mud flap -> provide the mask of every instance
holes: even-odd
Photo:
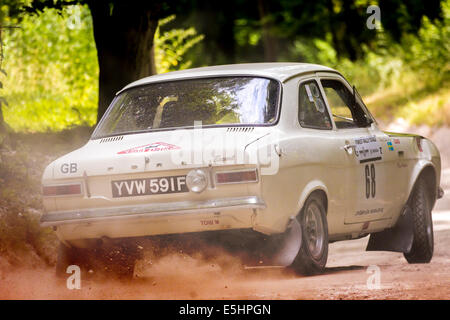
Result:
[[[411,210],[408,206],[403,210],[403,214],[399,218],[395,227],[376,233],[372,233],[367,246],[366,251],[389,251],[406,253],[410,252],[412,246],[414,233],[413,224],[413,219]]]
[[[300,224],[296,218],[290,220],[287,230],[284,233],[270,236],[267,240],[267,242],[262,250],[261,255],[262,257],[258,264],[258,267],[286,267],[291,265],[299,252],[302,242],[302,232]]]

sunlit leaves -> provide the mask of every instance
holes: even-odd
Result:
[[[183,59],[186,52],[195,45],[201,41],[204,37],[203,35],[198,35],[196,30],[194,28],[180,29],[172,29],[167,31],[161,32],[161,27],[163,27],[167,24],[175,19],[174,15],[160,20],[158,28],[155,33],[154,46],[155,61],[157,73],[165,73],[171,71],[186,69],[190,67],[191,62]]]
[[[20,28],[9,33],[5,39],[5,62],[4,67],[10,75],[5,82],[5,91],[11,106],[4,110],[6,120],[13,129],[38,131],[47,130],[61,130],[68,126],[84,124],[93,125],[96,119],[95,114],[97,106],[98,84],[98,66],[95,45],[92,34],[92,20],[88,8],[84,6],[68,6],[59,14],[54,9],[45,9],[40,15],[25,15],[19,24]]]

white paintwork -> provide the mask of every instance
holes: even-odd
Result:
[[[392,152],[388,150],[387,142],[394,139],[372,124],[369,128],[337,129],[334,123],[332,130],[321,130],[302,128],[297,120],[299,84],[307,80],[325,78],[339,79],[351,90],[350,86],[338,72],[327,67],[305,64],[270,63],[222,66],[186,70],[150,77],[132,83],[123,89],[154,82],[227,75],[251,75],[268,77],[279,80],[282,84],[282,105],[278,124],[267,127],[256,127],[247,132],[229,132],[226,127],[200,129],[204,158],[202,163],[188,164],[177,163],[173,161],[175,150],[144,153],[117,154],[121,151],[155,142],[163,142],[175,145],[186,151],[199,146],[189,145],[184,138],[190,134],[192,129],[124,135],[120,141],[103,142],[99,139],[91,140],[84,146],[56,160],[47,167],[42,178],[43,185],[83,182],[84,195],[80,197],[44,197],[44,203],[48,217],[56,213],[88,210],[140,206],[150,203],[195,202],[254,196],[262,200],[266,206],[256,208],[240,207],[222,211],[213,210],[175,215],[140,216],[135,219],[101,219],[55,223],[60,240],[75,243],[81,239],[99,238],[104,236],[114,238],[241,228],[249,228],[267,234],[281,233],[285,231],[290,218],[297,216],[310,193],[317,191],[323,192],[327,199],[327,215],[330,240],[339,240],[355,238],[367,233],[379,231],[394,226],[421,171],[427,166],[434,167],[438,188],[440,180],[440,158],[438,149],[428,140],[422,140],[423,153],[417,149],[415,138],[411,136],[398,136]],[[182,193],[112,198],[111,180],[119,180],[184,175],[194,168],[207,168],[213,172],[235,170],[258,167],[259,177],[258,183],[211,185],[202,193]],[[375,162],[377,182],[375,197],[367,199],[365,195],[365,163],[360,163],[356,156],[344,150],[344,145],[353,144],[357,138],[374,136],[382,149],[383,159]],[[230,158],[219,160],[209,153],[224,136],[231,137],[234,142],[233,150],[242,153],[242,159]],[[277,174],[263,174],[264,165],[256,155],[262,151],[267,152],[277,160]],[[77,163],[77,172],[62,173],[62,164]],[[399,151],[404,153],[400,158]]]

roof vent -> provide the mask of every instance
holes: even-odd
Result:
[[[123,139],[123,136],[113,136],[115,137],[102,138],[100,141],[100,143],[104,143],[111,142],[119,141]]]

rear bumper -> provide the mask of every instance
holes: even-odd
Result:
[[[50,226],[57,226],[57,236],[63,240],[97,238],[105,236],[111,238],[145,236],[154,235],[193,232],[242,228],[253,228],[252,217],[256,209],[263,209],[267,206],[261,199],[255,196],[200,201],[188,201],[168,203],[153,203],[143,205],[88,209],[47,213],[41,217],[41,225],[45,227]]]

